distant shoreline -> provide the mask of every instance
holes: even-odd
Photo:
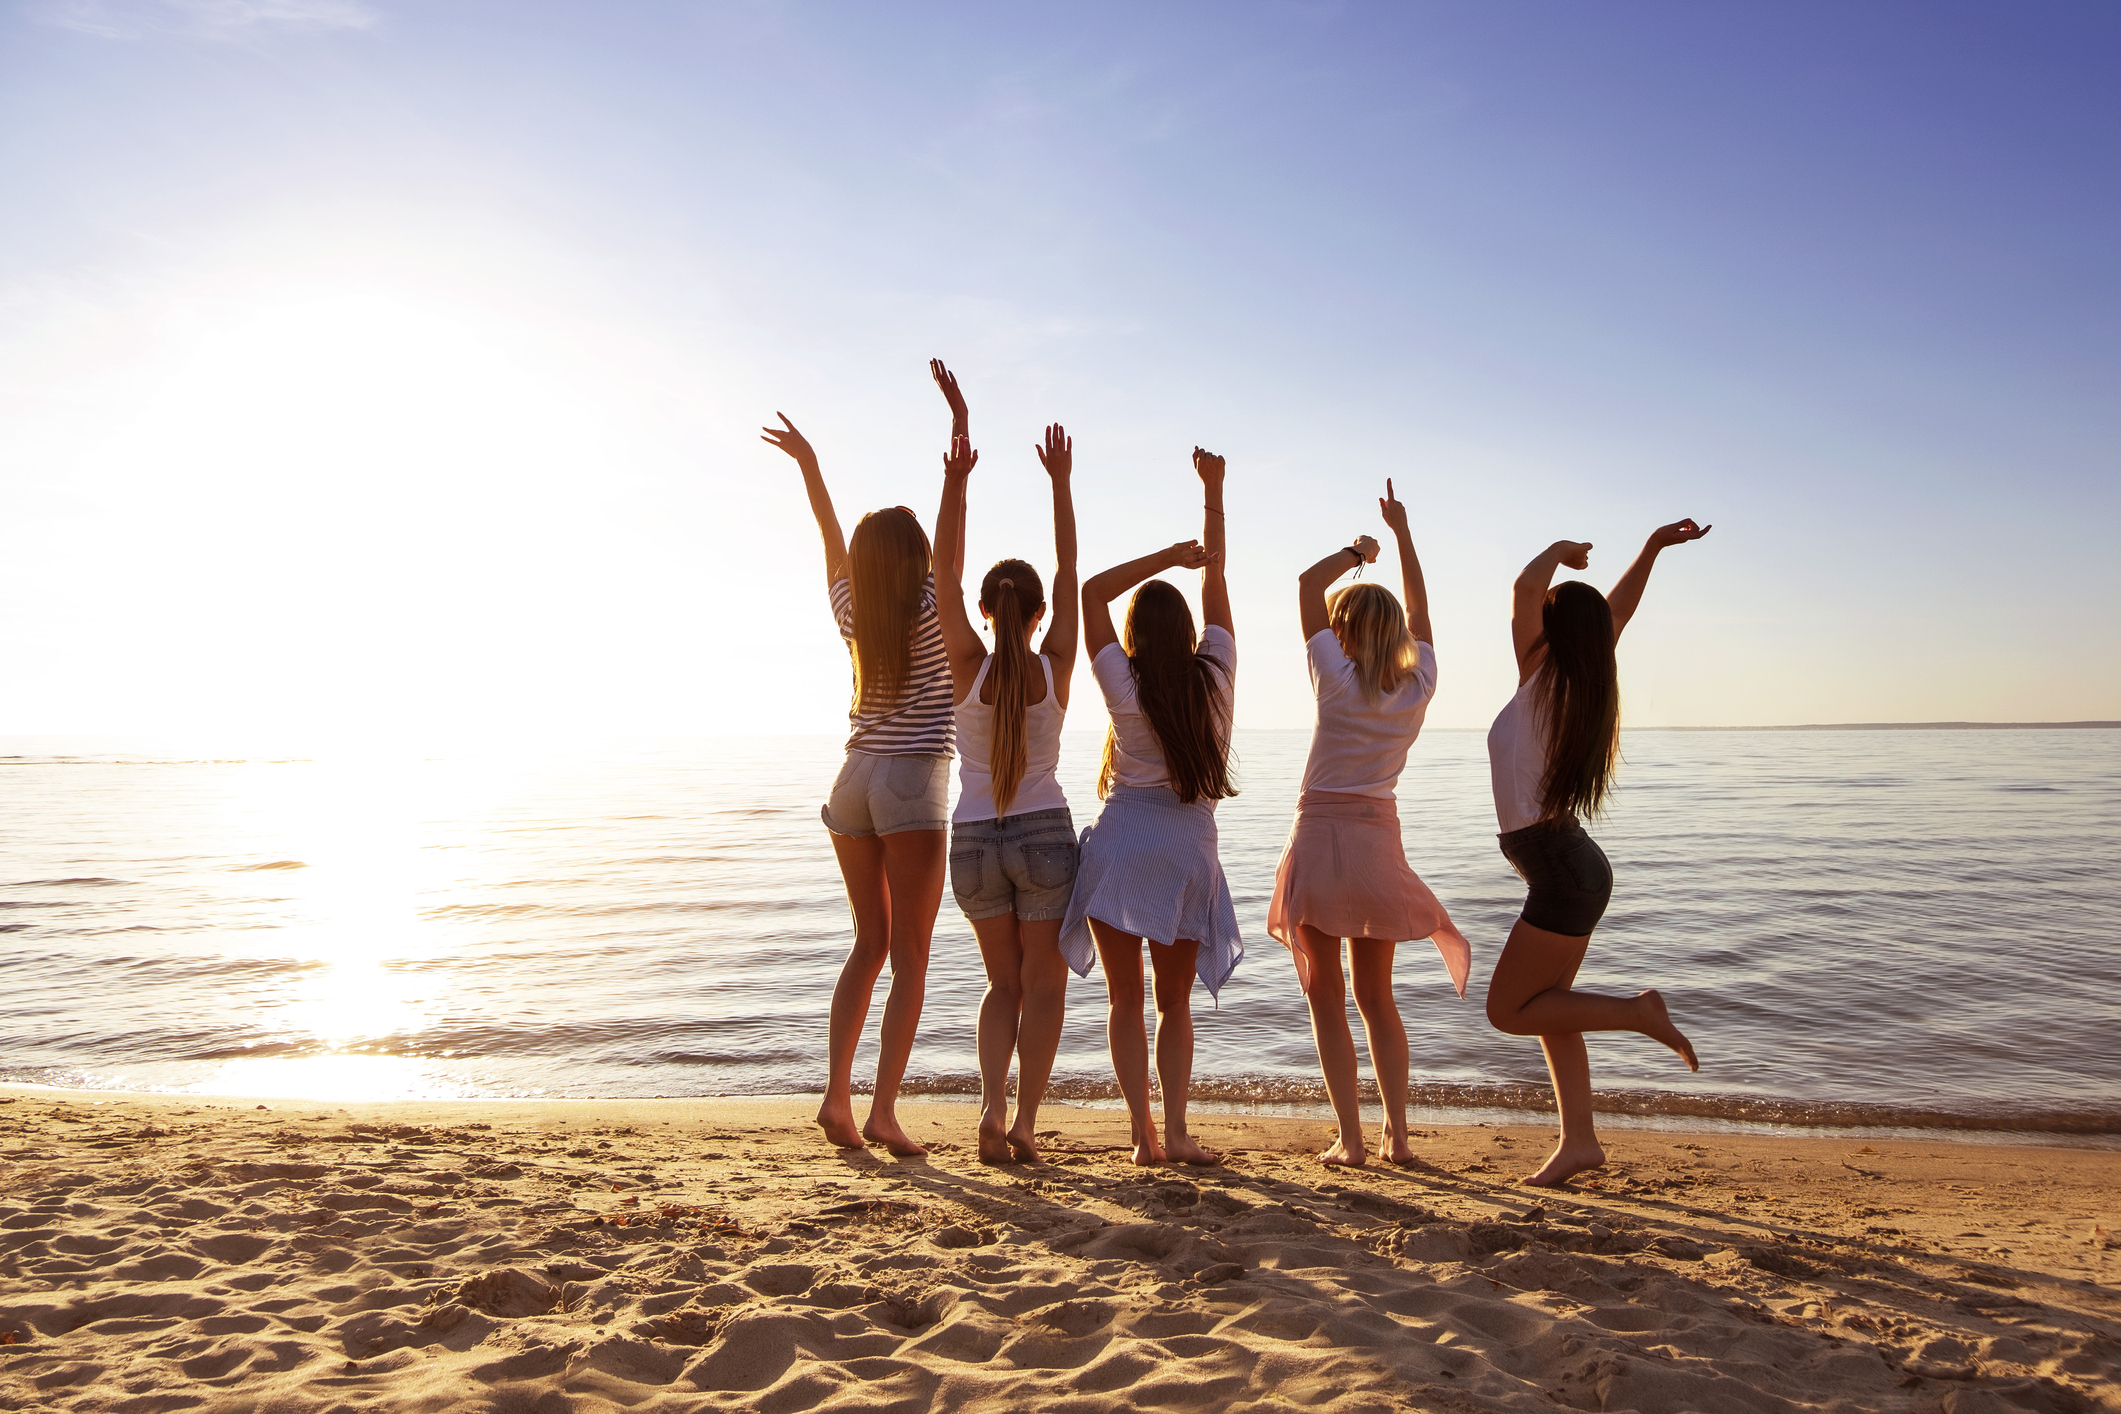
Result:
[[[1949,721],[1927,722],[1872,722],[1731,726],[1657,726],[1629,728],[1636,731],[1716,732],[1761,731],[1935,731],[1958,730],[1993,731],[2026,730],[2121,730],[2121,721],[2088,720],[2084,721],[2011,722]]]

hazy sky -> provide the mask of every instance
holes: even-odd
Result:
[[[973,485],[970,562],[1052,553],[1035,433],[1057,417],[1076,435],[1085,572],[1199,531],[1192,444],[1227,454],[1243,725],[1305,726],[1310,715],[1292,593],[1298,569],[1376,523],[1374,495],[1395,476],[1429,568],[1443,681],[1432,723],[1483,726],[1508,695],[1507,584],[1530,554],[1561,536],[1595,541],[1590,580],[1609,585],[1654,523],[1692,514],[1717,530],[1667,556],[1622,653],[1631,724],[2121,717],[2121,643],[2110,544],[2121,503],[2121,11],[2103,3],[968,5],[394,3],[390,0],[31,0],[0,17],[0,731],[384,736],[834,730],[848,688],[798,476],[755,432],[779,408],[815,441],[844,516],[903,501],[932,519],[947,418],[923,364],[939,354],[963,377],[983,458]]]

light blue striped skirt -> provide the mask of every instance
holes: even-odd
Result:
[[[1082,831],[1078,873],[1058,946],[1075,973],[1086,976],[1097,953],[1088,923],[1092,919],[1159,944],[1190,938],[1200,943],[1195,972],[1213,997],[1242,959],[1243,948],[1229,888],[1220,863],[1214,801],[1181,802],[1169,787],[1116,787],[1095,824]]]

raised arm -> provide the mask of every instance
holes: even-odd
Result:
[[[953,680],[954,700],[962,700],[976,676],[987,649],[966,613],[962,580],[963,547],[969,477],[978,456],[963,436],[954,436],[944,462],[943,489],[936,525],[935,584],[938,618]]]
[[[1207,558],[1203,566],[1202,604],[1205,623],[1234,634],[1226,574],[1226,524],[1223,501],[1225,459],[1195,446],[1193,453],[1194,466],[1202,482],[1204,498],[1204,531],[1202,540]]]
[[[1564,565],[1577,569],[1587,568],[1591,542],[1557,541],[1529,563],[1517,578],[1513,587],[1512,636],[1522,684],[1532,676],[1544,658],[1543,604],[1556,569]]]
[[[1699,526],[1689,518],[1660,527],[1651,533],[1643,549],[1607,596],[1613,617],[1615,642],[1638,609],[1656,559],[1662,549],[1696,540],[1706,535],[1713,526]]]
[[[1082,628],[1089,657],[1094,661],[1103,648],[1119,641],[1108,607],[1111,601],[1140,583],[1166,570],[1177,568],[1200,569],[1206,566],[1207,552],[1198,542],[1181,542],[1094,575],[1082,586],[1081,597],[1083,613]]]
[[[1306,570],[1299,576],[1299,604],[1301,625],[1305,643],[1330,627],[1326,591],[1342,576],[1360,564],[1375,563],[1379,550],[1378,542],[1367,536],[1358,536],[1353,543],[1334,551]]]
[[[1393,531],[1401,565],[1404,603],[1410,631],[1417,642],[1434,644],[1424,577],[1411,537],[1406,509],[1395,497],[1391,478],[1387,478],[1387,496],[1380,499],[1380,511],[1388,527]]]
[[[846,550],[845,539],[820,470],[816,455],[805,438],[783,414],[777,412],[783,427],[764,427],[762,439],[784,451],[796,461],[802,473],[811,505],[823,542],[828,587],[845,574]]]
[[[963,438],[969,447],[969,413],[966,401],[953,374],[938,359],[930,359],[931,375],[945,398],[952,414],[951,454],[955,454],[958,441]],[[962,581],[964,566],[964,540],[960,521],[960,532],[953,546],[942,540],[939,523],[937,553],[952,559],[957,578]]]
[[[1077,537],[1071,487],[1072,467],[1072,440],[1059,423],[1048,426],[1043,447],[1034,448],[1052,483],[1056,568],[1049,594],[1051,616],[1041,651],[1051,663],[1057,705],[1065,711],[1079,637],[1080,612],[1078,598]]]

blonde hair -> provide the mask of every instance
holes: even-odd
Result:
[[[858,523],[848,543],[847,569],[852,609],[854,680],[854,710],[886,708],[909,688],[912,671],[912,636],[932,558],[929,543],[917,519],[902,506],[868,513]]]
[[[1355,667],[1365,699],[1373,705],[1397,690],[1417,665],[1417,649],[1401,604],[1391,592],[1377,583],[1359,582],[1335,591],[1328,600],[1329,623]]]

